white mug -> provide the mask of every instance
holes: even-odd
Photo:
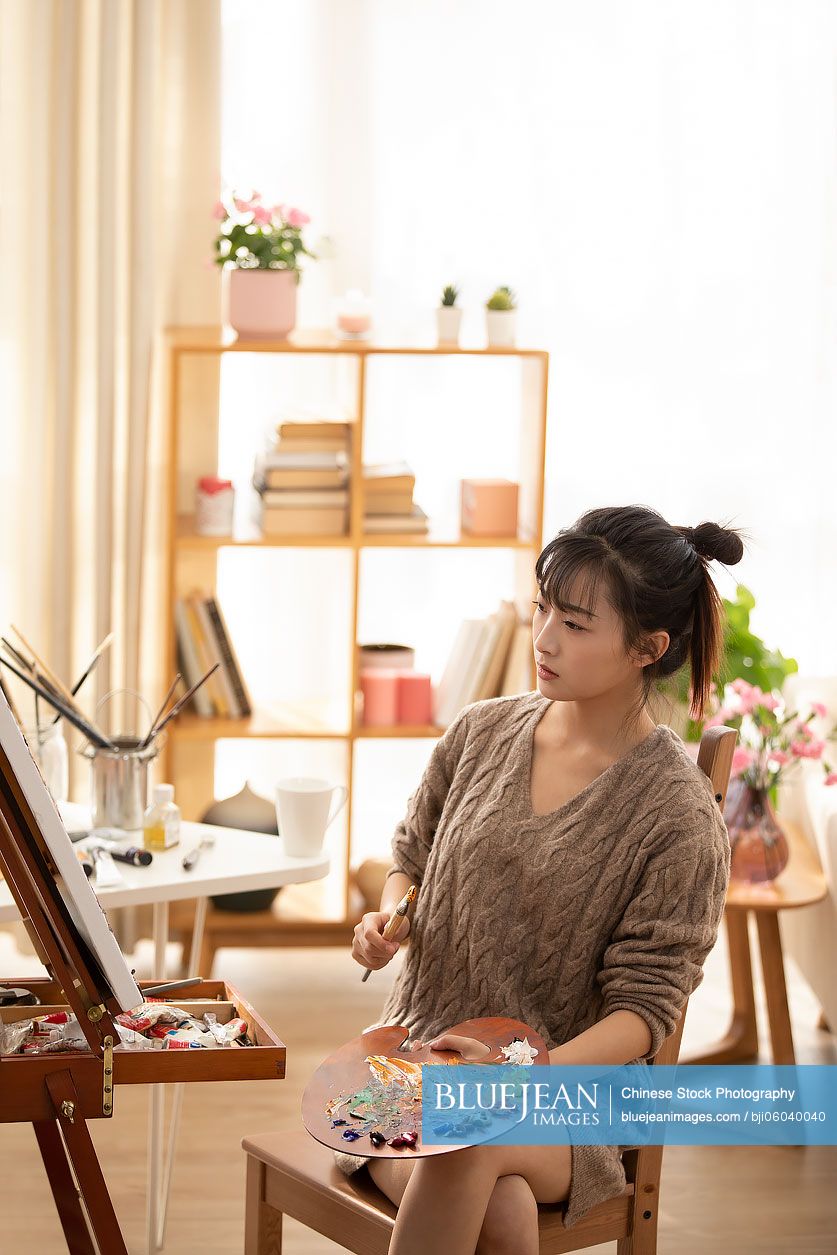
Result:
[[[276,805],[277,823],[286,854],[293,857],[315,857],[321,853],[326,830],[348,800],[348,791],[344,786],[334,785],[323,779],[307,777],[290,777],[279,781],[276,787]],[[332,798],[334,794],[340,795],[338,805],[331,811]]]

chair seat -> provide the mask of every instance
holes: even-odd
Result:
[[[338,1168],[331,1150],[317,1141],[304,1130],[295,1128],[248,1136],[242,1142],[245,1153],[265,1166],[264,1201],[275,1210],[293,1218],[353,1250],[365,1249],[352,1241],[372,1230],[380,1239],[391,1232],[398,1210],[375,1185],[368,1173],[362,1170],[348,1177]],[[580,1227],[564,1228],[565,1203],[539,1204],[540,1249],[543,1255],[575,1250],[580,1246],[615,1240],[627,1232],[634,1191],[633,1184],[628,1184],[622,1194],[591,1209],[583,1219],[584,1240],[580,1242]]]
[[[394,1221],[397,1209],[375,1185],[368,1173],[361,1171],[348,1177],[337,1165],[332,1150],[318,1142],[303,1129],[294,1128],[249,1136],[243,1139],[242,1145],[246,1153],[254,1157],[289,1180],[318,1193],[335,1195],[346,1208],[367,1219],[375,1213]]]

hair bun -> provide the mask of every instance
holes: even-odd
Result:
[[[743,541],[736,530],[724,527],[712,522],[704,521],[694,528],[686,527],[679,529],[700,556],[708,560],[715,560],[728,566],[737,564],[742,558],[744,551]]]

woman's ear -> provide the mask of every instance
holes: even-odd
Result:
[[[664,629],[647,636],[642,646],[632,654],[632,665],[642,668],[661,659],[668,649],[670,644],[670,636]]]

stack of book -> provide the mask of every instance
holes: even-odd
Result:
[[[281,421],[277,427],[276,441],[268,451],[257,458],[253,480],[258,496],[258,520],[264,535],[344,535],[347,531],[349,507],[349,490],[350,422],[312,421]]]
[[[427,514],[412,500],[416,477],[407,462],[380,464],[364,464],[363,471],[364,510],[364,530],[368,533],[387,533],[394,532],[425,533],[429,530]]]
[[[206,683],[196,692],[189,705],[201,717],[243,718],[252,714],[252,704],[219,603],[213,595],[202,591],[195,591],[188,596],[176,599],[174,611],[180,670],[189,688],[217,662],[218,668]]]
[[[446,727],[463,707],[472,702],[489,698],[528,692],[532,688],[531,675],[532,642],[530,623],[520,620],[514,601],[502,601],[498,610],[485,619],[466,619],[461,624],[442,677],[434,692],[434,721],[438,726]]]

